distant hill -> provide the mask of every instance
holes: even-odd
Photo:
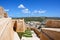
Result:
[[[43,21],[43,17],[23,17],[21,18],[11,18],[14,19],[23,19],[24,18],[25,21],[38,21],[42,22]]]
[[[15,17],[11,19],[23,19],[24,18],[25,21],[40,21],[41,22],[45,20],[46,19],[56,19],[60,20],[60,17],[20,17],[21,18],[17,17]]]

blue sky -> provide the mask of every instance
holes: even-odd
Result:
[[[6,12],[7,12],[10,17],[39,17],[43,16],[50,17],[60,17],[60,0],[0,0],[0,6],[2,6]]]

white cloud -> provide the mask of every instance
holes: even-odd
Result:
[[[40,13],[46,13],[46,10],[42,10],[44,11],[37,11]]]
[[[26,8],[23,4],[20,4],[18,7],[18,8],[22,8],[21,12],[24,13],[30,13],[30,10]]]
[[[17,7],[20,8],[24,8],[26,7],[22,4],[21,4]]]
[[[35,10],[31,12],[29,9],[24,9],[23,8],[22,13],[40,13],[38,14],[46,13],[46,10]]]
[[[23,8],[22,13],[30,13],[30,10],[28,9],[24,9]]]
[[[32,11],[28,9],[22,4],[21,3],[18,7],[18,8],[22,8],[21,12],[22,10],[22,13],[46,13],[46,10],[41,10],[43,9],[38,10],[34,10],[31,12]]]
[[[9,11],[9,9],[4,9],[4,11]]]
[[[46,10],[35,10],[31,13],[46,13]]]

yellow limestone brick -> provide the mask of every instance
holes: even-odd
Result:
[[[25,30],[25,26],[24,19],[20,19],[18,20],[17,21],[17,27],[16,31],[19,32],[24,32]]]
[[[12,25],[13,27],[12,22],[13,21],[9,18],[2,18],[1,17],[0,22],[1,20],[0,25],[2,25],[4,26],[0,26],[1,27],[3,28],[1,29],[0,30],[0,40],[13,40],[14,39],[13,35],[14,37],[14,33]]]
[[[5,19],[6,18],[8,17],[8,16],[6,12],[4,14]]]
[[[1,6],[0,8],[0,17],[3,17],[4,15],[4,10]]]

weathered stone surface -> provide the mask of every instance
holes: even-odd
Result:
[[[19,32],[24,32],[25,30],[25,26],[24,19],[17,19],[15,22],[16,31]]]
[[[37,28],[33,27],[33,28],[30,29],[32,30],[36,33],[39,38],[40,38],[41,31],[40,33]]]
[[[4,10],[4,8],[0,7],[0,18],[4,18],[3,17],[7,18],[9,16],[7,14]]]
[[[42,29],[40,37],[41,40],[60,40],[60,29],[58,28],[42,28]]]
[[[60,20],[48,20],[46,23],[46,27],[51,28],[60,28]]]
[[[4,14],[5,19],[6,18],[8,17],[8,16],[6,12]]]
[[[12,25],[13,27],[12,22],[13,21],[9,18],[1,18],[0,21],[1,21],[0,24],[0,40],[13,40],[14,37],[13,36],[14,32],[13,29]],[[2,25],[2,26],[1,27],[1,25]]]
[[[3,17],[4,15],[4,10],[1,6],[0,8],[0,17]]]

